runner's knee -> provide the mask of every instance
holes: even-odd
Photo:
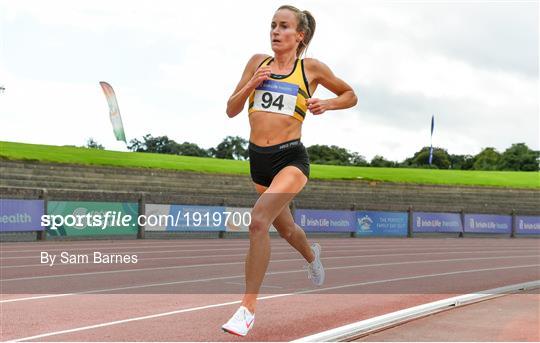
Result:
[[[269,226],[269,225],[266,220],[260,216],[252,216],[250,226],[249,224],[249,229],[250,233],[256,234],[261,233],[268,232]]]

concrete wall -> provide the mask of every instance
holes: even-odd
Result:
[[[141,194],[145,194],[146,203],[161,203],[221,205],[252,207],[258,197],[248,176],[221,174],[210,174],[139,168],[124,168],[45,163],[0,160],[0,198],[38,198],[42,193],[41,189],[47,189],[48,199],[53,200],[137,201]],[[540,214],[540,189],[512,189],[496,187],[449,186],[404,184],[385,182],[370,182],[358,180],[345,181],[339,180],[328,181],[311,179],[305,188],[295,199],[296,208],[390,210],[407,210],[411,205],[415,211],[464,211],[470,213],[494,213],[509,214],[513,209],[520,214]]]

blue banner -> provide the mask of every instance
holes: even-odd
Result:
[[[357,211],[357,226],[356,233],[360,236],[407,236],[408,220],[408,212],[386,212],[364,211]]]
[[[493,233],[510,234],[512,226],[512,217],[507,215],[497,215],[475,214],[466,214],[464,217],[464,232],[477,233]]]
[[[463,228],[462,227],[461,218],[459,213],[436,213],[414,212],[413,215],[413,232],[437,232],[441,233],[448,232],[462,232]]]
[[[306,231],[311,232],[356,232],[356,212],[352,211],[313,210],[296,209],[294,217],[295,222]]]
[[[43,200],[29,200],[7,199],[0,199],[0,232],[34,231],[42,231],[45,229],[41,224],[41,218],[44,214],[44,204]]]
[[[516,216],[516,234],[540,234],[540,216]]]

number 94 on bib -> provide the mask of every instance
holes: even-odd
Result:
[[[256,110],[271,112],[292,116],[295,110],[299,86],[295,84],[271,80],[265,80],[260,86],[256,88],[254,95],[254,100],[253,109]]]

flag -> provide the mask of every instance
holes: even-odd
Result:
[[[430,166],[432,163],[433,154],[432,139],[434,128],[434,115],[432,115],[431,122],[431,143],[430,147],[429,162]]]
[[[100,84],[106,97],[109,106],[110,114],[110,118],[113,128],[114,133],[117,140],[126,142],[126,140],[123,126],[116,97],[113,88],[106,82],[101,81]]]

